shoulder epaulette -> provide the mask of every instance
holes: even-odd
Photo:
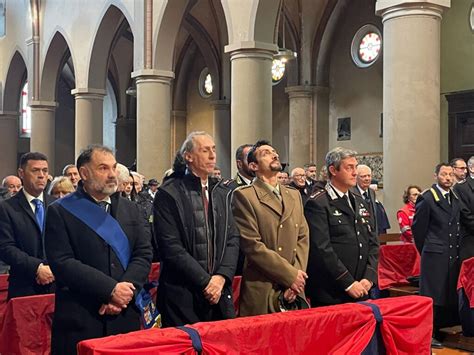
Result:
[[[310,196],[309,198],[311,199],[315,199],[320,197],[324,195],[326,192],[326,190],[324,189],[318,189],[318,190],[313,192]]]
[[[242,190],[252,187],[250,186],[252,185],[241,185],[243,186],[239,186],[233,191]]]
[[[285,188],[289,189],[296,190],[296,188],[292,186],[288,185],[285,185]]]
[[[228,186],[232,184],[234,181],[233,179],[225,179],[227,180],[222,180],[222,182],[221,182],[224,186]]]
[[[437,203],[438,202],[440,201],[439,195],[438,197],[438,194],[434,188],[430,188],[430,191],[433,196],[433,197]]]

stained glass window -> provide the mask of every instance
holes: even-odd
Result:
[[[369,63],[375,60],[378,56],[380,52],[381,48],[381,41],[380,37],[377,33],[371,32],[365,35],[362,39],[359,45],[359,57],[364,63]]]
[[[204,91],[207,95],[211,95],[213,92],[213,90],[212,77],[210,73],[208,73],[205,78],[204,83]]]
[[[278,83],[283,77],[285,73],[285,64],[283,61],[276,59],[273,60],[272,69],[272,79],[273,83]]]
[[[21,112],[21,128],[20,135],[24,137],[29,137],[31,134],[31,110],[29,106],[28,105],[28,83],[25,83],[25,84],[21,92],[20,102]]]

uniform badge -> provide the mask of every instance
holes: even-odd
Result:
[[[341,214],[338,210],[335,210],[333,214],[335,216],[342,216],[342,212]]]

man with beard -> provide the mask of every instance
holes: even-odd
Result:
[[[458,324],[457,299],[456,287],[460,266],[459,254],[460,234],[460,215],[462,206],[457,196],[451,189],[455,178],[452,167],[448,164],[442,163],[436,166],[435,173],[436,184],[421,194],[417,200],[412,230],[416,246],[421,256],[420,285],[420,295],[431,297],[433,300],[434,320],[432,347],[441,347],[439,340],[439,328]]]
[[[234,191],[233,208],[234,217],[241,234],[241,248],[246,258],[243,270],[240,298],[240,316],[247,316],[271,313],[280,311],[280,302],[289,304],[294,303],[298,295],[304,300],[304,288],[307,276],[306,269],[308,254],[308,227],[304,217],[302,200],[299,192],[294,189],[278,184],[277,175],[282,169],[278,154],[268,141],[259,141],[249,149],[247,158],[250,169],[257,175],[252,185],[240,188]]]
[[[455,158],[450,161],[450,166],[453,168],[454,178],[453,186],[458,183],[465,181],[467,174],[468,170],[466,162],[461,158]]]
[[[53,322],[51,348],[52,354],[76,354],[76,344],[81,340],[106,336],[140,329],[140,315],[134,299],[147,279],[151,264],[152,252],[150,242],[145,236],[143,221],[136,204],[122,197],[117,192],[116,161],[111,150],[103,146],[93,145],[84,150],[77,159],[77,165],[81,178],[76,191],[50,206],[46,223],[46,250],[51,267],[56,276],[57,284]]]
[[[368,298],[368,293],[377,279],[378,249],[377,236],[370,222],[370,214],[360,194],[350,190],[356,185],[357,167],[356,152],[341,147],[337,147],[326,154],[326,164],[329,176],[329,182],[324,189],[319,189],[313,192],[305,206],[305,214],[310,230],[310,251],[308,267],[309,282],[306,290],[313,306],[324,306],[349,302],[361,301]]]
[[[15,195],[20,191],[22,187],[22,184],[21,179],[14,175],[11,175],[4,178],[2,183],[3,187],[7,188],[9,192],[10,197]]]
[[[239,186],[245,186],[251,184],[254,177],[253,172],[249,168],[248,164],[247,157],[248,152],[252,146],[251,144],[243,144],[237,148],[236,153],[236,163],[238,171],[234,179],[236,184]]]
[[[232,283],[236,267],[239,247],[239,236],[232,217],[230,202],[232,190],[228,185],[230,181],[219,180],[209,176],[213,172],[216,162],[216,153],[214,139],[205,132],[192,132],[185,140],[177,156],[173,167],[174,171],[159,188],[154,199],[154,228],[161,259],[161,270],[158,293],[158,308],[161,313],[163,327],[186,325],[202,321],[211,321],[234,318],[235,314],[232,298]]]
[[[54,280],[54,276],[46,260],[43,243],[45,214],[47,207],[54,199],[43,192],[46,186],[48,174],[48,163],[47,158],[43,153],[31,152],[23,155],[20,160],[20,166],[18,173],[23,182],[23,188],[14,196],[0,203],[0,259],[10,266],[10,271],[8,291],[8,298],[48,293],[52,291],[52,284]]]

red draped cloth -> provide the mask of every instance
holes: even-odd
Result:
[[[202,342],[204,354],[240,354],[244,353],[303,354],[360,354],[370,342],[376,327],[376,320],[371,308],[362,304],[345,304],[341,305],[252,317],[246,317],[216,322],[198,323],[190,326],[199,332]],[[387,354],[428,354],[430,349],[432,326],[432,299],[419,296],[408,296],[376,300],[369,302],[379,306],[383,319],[380,327]],[[184,331],[174,328],[152,329],[104,338],[87,340],[78,344],[79,355],[154,354],[195,354],[190,338]]]
[[[457,289],[463,288],[466,295],[469,301],[470,308],[474,308],[474,257],[471,257],[463,262],[461,268],[459,276],[458,281]]]
[[[420,276],[420,257],[415,245],[406,243],[407,244],[393,245],[384,245],[380,247],[379,252],[378,279],[378,286],[380,290],[384,290],[393,286],[399,286],[408,285],[407,276]]]
[[[8,275],[6,274],[1,274],[0,277],[0,330],[4,314],[6,310],[7,303],[8,289]]]
[[[54,310],[54,294],[43,295],[13,298],[8,302],[0,335],[0,354],[50,354],[50,349],[51,327]]]

